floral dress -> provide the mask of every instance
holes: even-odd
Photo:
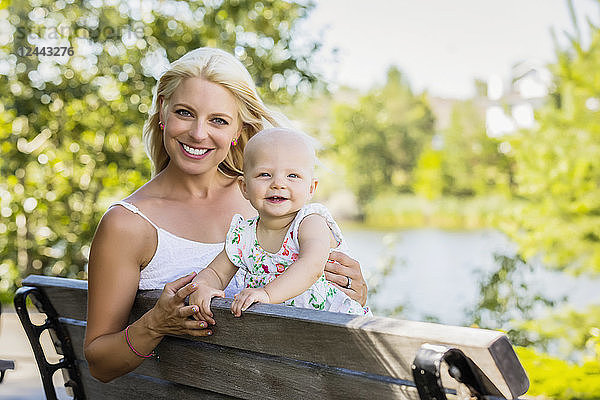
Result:
[[[226,253],[233,264],[245,272],[244,284],[246,288],[254,288],[263,287],[285,271],[298,257],[300,250],[298,239],[298,231],[301,221],[307,216],[313,214],[321,215],[326,221],[338,243],[337,251],[347,253],[347,247],[340,230],[327,209],[322,204],[313,203],[305,206],[299,210],[284,238],[282,246],[277,253],[270,253],[266,251],[259,245],[256,234],[258,217],[247,220],[237,213],[233,218],[227,236],[225,246]],[[363,308],[359,303],[349,297],[325,279],[324,273],[307,291],[286,301],[282,304],[298,307],[362,315],[371,314],[367,307]]]

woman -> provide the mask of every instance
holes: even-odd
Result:
[[[153,350],[165,335],[207,336],[212,334],[206,322],[189,318],[199,314],[195,306],[185,306],[184,299],[195,290],[192,271],[205,268],[220,251],[232,216],[238,212],[249,219],[257,213],[240,193],[236,180],[241,175],[243,148],[248,139],[266,125],[281,126],[276,117],[260,100],[251,77],[241,63],[230,54],[217,49],[201,48],[188,53],[173,63],[157,84],[150,116],[144,127],[144,138],[148,153],[154,165],[155,176],[134,193],[108,210],[100,222],[92,244],[89,266],[88,320],[84,350],[92,375],[103,382],[107,382],[136,368]],[[326,277],[352,298],[365,305],[367,290],[358,263],[341,253],[332,253],[326,268]],[[156,305],[139,319],[127,327],[127,321],[138,289],[164,289]],[[230,296],[241,290],[240,279],[234,279],[225,292]]]

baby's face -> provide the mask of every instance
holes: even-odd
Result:
[[[306,204],[313,195],[317,182],[313,176],[313,167],[314,159],[305,145],[295,145],[281,141],[275,141],[263,146],[255,147],[245,160],[245,171],[241,183],[242,192],[258,212],[261,217],[282,217],[291,216]]]

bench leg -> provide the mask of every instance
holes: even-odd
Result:
[[[444,346],[424,344],[417,353],[412,366],[413,378],[416,385],[421,400],[447,400],[446,394],[447,390],[443,387],[440,374],[440,368],[443,361],[447,363],[450,376],[466,386],[471,391],[471,396],[480,399],[497,399],[504,398],[501,393],[477,365],[459,349],[451,348]]]
[[[24,329],[29,339],[40,373],[47,400],[57,400],[57,396],[52,379],[53,375],[57,370],[62,369],[66,387],[72,390],[74,399],[85,399],[79,374],[75,364],[76,359],[68,333],[60,323],[58,314],[44,293],[35,287],[22,287],[17,290],[14,300],[15,308]],[[47,328],[50,334],[63,357],[58,363],[52,364],[48,362],[40,342],[40,336]],[[46,322],[40,326],[32,324],[26,305],[26,299],[30,296],[38,311],[46,315]]]

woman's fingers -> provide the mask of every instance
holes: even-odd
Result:
[[[196,305],[193,305],[189,306],[184,306],[179,308],[179,316],[185,318],[191,317],[195,315],[199,310],[199,307]]]
[[[346,276],[335,273],[332,273],[326,270],[325,273],[325,279],[339,286],[344,286],[347,284],[347,280]]]
[[[196,276],[196,272],[193,272],[180,278],[172,282],[165,284],[165,289],[169,289],[170,291],[174,293],[178,291],[182,288],[189,284],[194,278]]]
[[[325,268],[326,279],[338,285],[351,299],[358,301],[363,307],[366,303],[368,292],[366,284],[361,270],[360,265],[357,261],[343,253],[334,251],[329,255],[329,259]],[[346,288],[349,281],[348,276],[352,280],[350,288]]]
[[[196,329],[192,329],[185,332],[185,334],[192,336],[198,337],[202,337],[211,336],[213,333],[213,331],[209,329],[202,329],[200,330]]]
[[[341,272],[347,272],[348,269],[352,270],[356,270],[360,271],[360,264],[356,260],[341,252],[336,251],[332,251],[329,255],[329,260],[337,263],[344,268]]]
[[[175,295],[177,299],[183,302],[185,298],[191,294],[196,290],[198,286],[195,282],[191,282],[177,290],[176,294]]]
[[[185,330],[191,330],[206,329],[208,326],[207,322],[203,320],[198,321],[189,319],[183,322],[182,327]]]

